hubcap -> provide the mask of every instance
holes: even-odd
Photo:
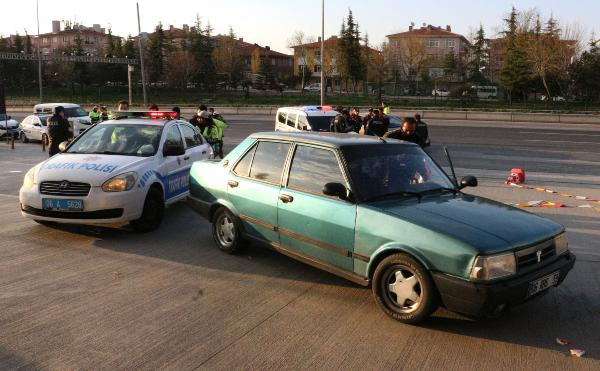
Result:
[[[223,215],[219,220],[217,224],[217,236],[220,242],[223,246],[228,247],[232,245],[235,239],[235,226],[232,220],[226,215]]]
[[[407,313],[411,312],[417,309],[421,301],[421,284],[418,278],[413,272],[406,268],[402,267],[394,270],[388,275],[387,286],[388,296],[392,303],[401,311]]]

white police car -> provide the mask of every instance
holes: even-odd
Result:
[[[163,217],[164,207],[186,197],[189,190],[189,170],[194,161],[208,159],[212,154],[212,149],[196,128],[184,121],[172,120],[173,112],[128,112],[116,113],[128,117],[103,122],[93,126],[68,145],[61,143],[62,152],[28,170],[19,194],[22,215],[39,222],[49,222],[95,224],[129,222],[137,231],[148,231],[158,228]]]

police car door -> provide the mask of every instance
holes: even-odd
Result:
[[[188,190],[189,176],[189,171],[190,165],[186,166],[185,154],[178,156],[164,156],[161,150],[162,161],[159,172],[160,173],[165,195],[165,202],[170,203],[177,201],[186,195]],[[166,125],[162,150],[167,144],[172,145],[179,145],[185,148],[180,131],[177,124]]]
[[[189,124],[180,122],[179,125],[186,147],[186,153],[184,158],[186,166],[191,167],[193,162],[209,158],[210,152],[210,147],[208,143],[204,141],[202,136],[199,131]]]

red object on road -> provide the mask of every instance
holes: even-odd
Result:
[[[520,184],[525,182],[525,171],[522,169],[518,168],[514,168],[512,169],[511,170],[511,178],[512,176],[515,180],[515,183]]]

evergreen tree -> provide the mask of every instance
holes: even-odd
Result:
[[[155,82],[161,81],[163,79],[165,70],[165,52],[168,45],[161,22],[156,27],[154,32],[150,38],[147,48],[148,76],[150,81]]]
[[[215,89],[216,82],[215,69],[213,58],[213,53],[214,47],[211,35],[213,33],[209,23],[204,29],[198,14],[196,17],[195,27],[190,31],[187,42],[188,51],[193,55],[198,65],[198,71],[195,80],[201,84],[207,89],[211,91]]]
[[[361,50],[359,25],[355,22],[352,11],[349,9],[348,17],[346,18],[345,23],[342,27],[339,39],[339,48],[338,59],[340,62],[338,70],[340,70],[341,75],[351,80],[353,85],[353,90],[355,93],[357,83],[364,78],[366,71],[366,65]]]
[[[506,29],[504,32],[505,46],[505,52],[504,63],[500,75],[500,80],[503,86],[509,94],[509,99],[516,95],[521,94],[525,95],[525,91],[530,80],[531,70],[527,60],[527,56],[526,52],[527,46],[527,35],[519,32],[517,21],[518,14],[517,10],[513,7],[511,12],[509,18],[505,19]]]
[[[263,76],[266,84],[269,84],[274,81],[274,77],[272,68],[272,64],[271,59],[268,53],[261,59],[261,61],[259,70],[259,74]]]
[[[477,32],[476,37],[473,43],[471,51],[472,57],[470,64],[470,71],[469,81],[480,84],[486,84],[488,81],[482,72],[483,69],[489,68],[489,52],[486,39],[485,32],[482,25],[480,23],[480,27]]]

